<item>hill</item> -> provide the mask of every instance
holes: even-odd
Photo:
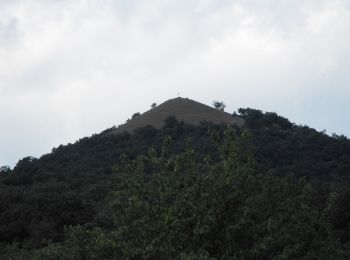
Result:
[[[136,129],[149,125],[157,129],[161,129],[164,125],[166,119],[172,116],[176,118],[180,122],[193,125],[200,125],[201,122],[209,122],[213,124],[224,124],[235,125],[240,127],[244,125],[244,120],[241,118],[213,108],[187,98],[178,97],[173,99],[168,100],[152,109],[142,114],[131,119],[125,124],[118,127],[112,132],[115,134],[126,132],[132,133]]]
[[[273,259],[278,257],[288,259],[349,259],[350,247],[350,142],[345,136],[330,136],[306,126],[299,126],[276,114],[252,109],[238,109],[238,117],[212,109],[190,100],[176,99],[164,103],[140,116],[140,121],[131,121],[119,129],[114,127],[89,137],[85,137],[72,144],[59,146],[40,158],[26,157],[19,161],[13,170],[0,171],[0,259],[155,259],[161,256],[181,259],[221,259],[230,256],[246,259]],[[163,116],[174,115],[169,107],[176,107],[183,112],[161,123]],[[204,110],[221,117],[220,121],[210,121]],[[194,122],[184,120],[200,113],[203,117]],[[144,127],[136,128],[137,123]],[[227,130],[227,124],[233,125]]]

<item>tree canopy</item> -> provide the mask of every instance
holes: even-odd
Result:
[[[213,101],[213,107],[219,110],[224,111],[226,107],[226,105],[221,101]]]

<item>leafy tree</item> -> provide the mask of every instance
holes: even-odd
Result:
[[[6,174],[10,173],[11,170],[9,166],[1,166],[0,169],[0,174]]]
[[[213,107],[219,110],[224,111],[224,110],[226,107],[226,105],[221,101],[213,101]]]
[[[133,119],[140,116],[140,113],[138,111],[136,114],[135,112],[132,116]]]
[[[154,108],[158,105],[156,103],[152,103],[151,106],[151,108]]]
[[[33,167],[35,163],[38,159],[34,157],[30,156],[27,156],[17,162],[16,166],[14,168],[14,172],[21,173],[19,172],[24,172],[29,169],[33,169]]]

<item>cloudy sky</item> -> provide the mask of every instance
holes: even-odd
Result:
[[[239,0],[235,1],[215,0],[148,0],[0,0],[0,165],[14,165],[19,158],[31,155],[37,157],[50,151],[53,147],[70,142],[122,123],[135,112],[143,112],[154,102],[160,103],[179,94],[210,105],[214,99],[221,100],[227,104],[227,111],[232,112],[241,107],[252,107],[267,111],[274,111],[298,124],[306,124],[318,130],[326,129],[329,134],[334,132],[350,136],[350,122],[348,114],[350,110],[350,0]]]

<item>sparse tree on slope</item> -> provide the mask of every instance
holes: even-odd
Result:
[[[222,101],[213,101],[213,104],[214,108],[215,108],[221,111],[225,111],[223,110],[227,107],[226,106]]]

